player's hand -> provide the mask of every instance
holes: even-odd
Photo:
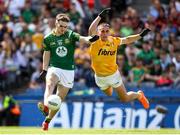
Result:
[[[97,35],[92,36],[89,40],[90,42],[94,42],[98,40],[99,38],[99,36]]]
[[[44,81],[46,76],[47,72],[46,70],[42,70],[39,77],[39,80]]]
[[[101,10],[101,14],[100,12],[98,16],[100,16],[102,18],[106,18],[106,16],[110,14],[111,10],[111,8],[108,8],[104,9],[102,12]]]
[[[148,28],[147,28],[143,29],[143,30],[140,34],[141,37],[143,37],[148,34],[151,30]]]

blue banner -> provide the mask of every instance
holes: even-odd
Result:
[[[142,128],[157,129],[161,127],[170,128],[175,128],[180,129],[180,106],[178,103],[168,104],[160,104],[168,108],[168,113],[165,115],[157,112],[155,108],[157,104],[153,103],[148,111],[144,109],[138,101],[133,104],[123,104],[120,102],[73,102],[71,103],[63,103],[61,106],[61,111],[59,111],[51,122],[50,127],[74,128]],[[21,103],[22,113],[20,123],[21,126],[40,126],[44,118],[37,108],[37,103]]]

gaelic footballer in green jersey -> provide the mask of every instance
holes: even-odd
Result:
[[[55,67],[67,70],[74,70],[74,57],[75,45],[76,41],[79,41],[80,37],[80,35],[70,30],[67,30],[64,34],[59,36],[55,34],[55,31],[53,31],[48,35],[45,37],[44,42],[44,50],[46,51],[50,51],[51,53],[51,55],[49,65],[51,67]]]
[[[40,78],[42,81],[45,77],[46,79],[46,86],[44,96],[44,103],[40,102],[38,103],[38,107],[41,112],[46,116],[45,120],[42,125],[43,130],[48,130],[48,127],[49,123],[54,116],[58,110],[50,110],[48,107],[48,100],[47,100],[50,95],[52,95],[54,88],[57,86],[56,96],[57,95],[62,99],[60,100],[64,100],[69,90],[69,89],[73,87],[74,79],[74,57],[75,45],[76,41],[82,42],[86,43],[93,42],[99,39],[99,37],[98,36],[88,37],[81,36],[77,33],[73,32],[73,31],[68,29],[68,24],[70,20],[68,16],[65,14],[59,14],[56,16],[55,27],[52,31],[52,32],[45,36],[43,45],[44,49],[43,58],[43,70],[40,74]]]

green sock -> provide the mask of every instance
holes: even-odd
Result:
[[[45,122],[49,123],[51,120],[51,118],[46,117],[45,120]]]

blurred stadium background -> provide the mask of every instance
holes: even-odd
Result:
[[[142,89],[150,100],[151,105],[149,110],[145,110],[138,102],[133,102],[129,104],[120,103],[115,93],[110,97],[105,96],[97,87],[94,82],[93,73],[90,67],[90,57],[88,53],[88,45],[78,44],[75,53],[76,71],[74,88],[70,92],[62,106],[61,110],[51,122],[51,127],[64,128],[101,128],[105,129],[113,128],[117,129],[144,128],[152,129],[169,128],[180,129],[180,34],[180,0],[83,0],[0,0],[0,126],[27,126],[40,127],[43,120],[43,117],[38,110],[36,105],[38,101],[43,100],[44,87],[44,83],[37,80],[42,67],[42,45],[43,37],[53,29],[55,14],[63,12],[69,14],[71,21],[69,27],[82,35],[87,35],[87,31],[90,24],[100,11],[106,7],[110,7],[114,10],[112,14],[107,20],[112,25],[111,34],[114,36],[119,36],[123,37],[140,32],[145,26],[149,26],[153,31],[144,38],[128,46],[122,45],[118,51],[117,62],[125,84],[128,90],[137,90]],[[4,128],[0,128],[0,133],[5,132]]]

